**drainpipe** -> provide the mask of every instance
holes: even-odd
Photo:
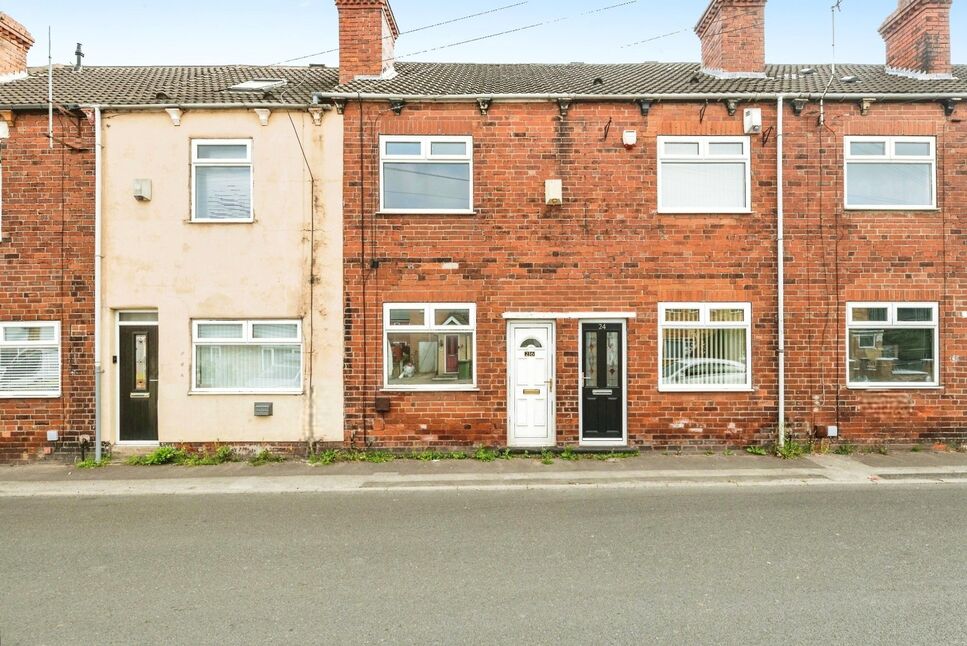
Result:
[[[783,168],[783,140],[784,136],[783,121],[784,97],[780,94],[777,100],[777,253],[778,337],[778,443],[781,448],[785,443],[785,329],[784,318],[785,312],[784,273],[784,191]]]
[[[100,347],[101,331],[101,261],[102,257],[101,240],[102,214],[102,115],[100,106],[94,106],[95,152],[95,226],[94,259],[94,361],[95,397],[94,409],[95,419],[95,460],[99,462],[102,458],[102,448],[101,381],[102,373]]]

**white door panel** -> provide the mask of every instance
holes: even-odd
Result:
[[[545,446],[554,444],[553,427],[554,398],[553,383],[554,368],[553,355],[553,326],[548,323],[532,324],[511,324],[509,356],[510,380],[510,424],[509,443],[513,445]]]

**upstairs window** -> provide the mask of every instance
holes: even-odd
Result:
[[[659,305],[659,390],[664,391],[734,391],[751,389],[751,305],[746,303],[667,303]]]
[[[475,304],[431,304],[419,303],[415,304],[385,304],[384,309],[384,387],[397,390],[463,390],[474,387],[476,382],[475,361]]]
[[[751,211],[751,180],[749,137],[658,137],[658,211],[662,213],[746,213]]]
[[[252,142],[248,140],[194,140],[192,144],[192,222],[251,222],[255,219],[252,204],[253,183],[252,154]]]
[[[226,320],[222,321],[194,321],[193,326],[193,341],[195,362],[193,392],[238,394],[251,393],[282,393],[297,394],[302,392],[303,355],[301,322],[297,320],[265,321],[259,320],[249,321]]]
[[[0,323],[0,398],[55,398],[60,396],[61,384],[60,324],[55,322],[35,323]]]
[[[473,213],[473,200],[472,137],[447,137],[381,136],[380,141],[381,181],[381,211],[389,213]]]
[[[935,139],[931,137],[864,137],[845,137],[845,207],[849,209],[901,210],[928,209],[936,208],[936,192]]]
[[[848,347],[847,386],[858,388],[890,387],[894,388],[939,386],[939,373],[938,308],[936,303],[881,303],[849,303],[847,307]]]

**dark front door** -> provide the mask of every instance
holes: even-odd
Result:
[[[624,385],[623,328],[620,323],[583,323],[581,327],[582,345],[582,440],[621,440],[624,435]]]
[[[153,442],[158,440],[157,410],[158,406],[158,326],[120,326],[119,376],[120,380],[120,441],[137,442]]]

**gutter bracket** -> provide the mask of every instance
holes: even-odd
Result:
[[[962,100],[961,98],[957,97],[951,97],[943,101],[944,111],[945,116],[949,117],[953,115],[955,111],[957,106]]]
[[[165,111],[170,118],[174,126],[180,126],[183,112],[180,108],[166,108]]]
[[[336,111],[338,115],[343,115],[347,101],[341,98],[334,98],[333,101]]]
[[[794,114],[798,117],[801,116],[803,111],[809,100],[804,98],[797,98],[792,100],[792,106]]]
[[[258,117],[259,121],[262,126],[267,126],[268,124],[271,113],[271,109],[260,108],[256,108],[252,110],[256,115]]]
[[[730,116],[734,116],[737,110],[738,103],[738,99],[727,99],[725,102],[729,117]]]
[[[559,98],[557,101],[560,113],[562,119],[566,119],[569,110],[572,102],[572,100],[568,98]]]
[[[395,99],[390,101],[390,108],[397,116],[401,115],[402,111],[406,104],[404,100],[400,99]]]
[[[307,109],[312,119],[315,126],[320,126],[322,121],[323,108],[318,106],[312,106]]]
[[[652,105],[652,99],[637,99],[636,102],[640,109],[641,115],[644,117],[648,117],[650,109]]]
[[[2,120],[9,126],[15,125],[16,120],[16,116],[14,110],[0,110],[0,120]]]
[[[860,112],[862,116],[867,116],[869,110],[871,106],[877,100],[874,98],[864,98],[859,101]]]
[[[486,116],[492,104],[492,98],[486,97],[479,97],[477,101],[480,112],[482,116]]]

